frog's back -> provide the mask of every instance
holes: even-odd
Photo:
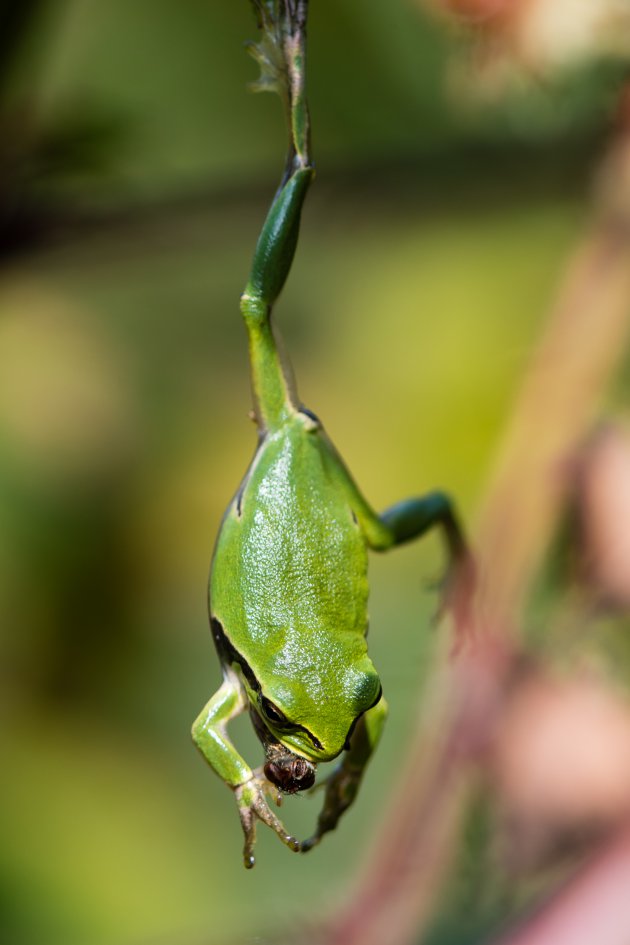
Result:
[[[345,666],[361,657],[366,651],[365,636],[367,621],[367,558],[365,542],[348,501],[335,476],[337,460],[324,434],[308,415],[300,414],[287,425],[262,441],[241,488],[226,515],[216,546],[211,589],[212,611],[223,624],[237,650],[241,641],[246,650],[257,650],[252,644],[259,641],[266,654],[274,653],[292,677],[312,667],[318,648],[330,665],[331,655],[337,653]],[[308,667],[303,664],[300,653],[308,654]]]

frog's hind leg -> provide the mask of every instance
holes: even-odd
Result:
[[[263,431],[276,429],[298,410],[299,406],[291,369],[280,353],[271,321],[272,308],[286,280],[296,247],[302,206],[313,172],[310,167],[301,167],[294,171],[278,192],[271,207],[259,238],[249,279],[241,298],[241,311],[248,331],[250,364],[255,407],[259,428]]]
[[[261,66],[260,88],[272,88],[279,92],[285,104],[289,142],[283,178],[270,208],[258,241],[249,278],[241,299],[241,310],[248,332],[253,392],[259,427],[262,433],[280,427],[299,407],[290,368],[281,358],[271,325],[271,312],[289,273],[297,244],[302,206],[314,172],[310,152],[309,116],[305,88],[305,49],[307,0],[279,4],[274,12],[270,4],[256,4],[266,35],[265,44],[249,48]]]

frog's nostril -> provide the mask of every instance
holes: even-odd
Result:
[[[315,782],[315,765],[303,758],[288,755],[266,763],[264,769],[265,776],[284,793],[291,794],[310,788]]]

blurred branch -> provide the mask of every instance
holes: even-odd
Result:
[[[630,127],[626,123],[603,165],[593,224],[573,257],[516,404],[495,479],[490,488],[478,528],[479,563],[481,572],[479,637],[475,645],[454,663],[443,665],[424,714],[434,739],[423,730],[416,736],[409,763],[390,802],[358,885],[324,932],[324,945],[370,945],[386,941],[391,945],[405,945],[419,939],[449,866],[471,779],[491,736],[517,656],[515,639],[525,598],[561,512],[567,486],[566,465],[587,431],[608,380],[617,365],[630,328]],[[596,939],[602,945],[622,942],[619,937],[602,938],[604,924]]]
[[[5,91],[16,57],[20,54],[29,37],[34,24],[42,6],[41,0],[0,0],[0,95]]]
[[[594,224],[571,261],[554,308],[514,409],[512,420],[478,528],[481,567],[485,573],[483,611],[490,615],[492,625],[505,628],[514,623],[549,541],[569,485],[568,465],[591,425],[607,382],[624,352],[629,328],[630,298],[630,128],[626,136],[618,140],[604,163],[600,179],[600,204]]]
[[[355,169],[332,165],[318,184],[318,195],[309,213],[329,221],[331,204],[342,217],[346,205],[372,219],[381,207],[407,218],[415,202],[421,200],[425,215],[445,208],[444,198],[438,199],[438,192],[447,192],[450,205],[460,206],[464,199],[469,209],[505,206],[507,200],[521,203],[531,194],[538,200],[552,193],[573,200],[583,189],[583,180],[592,161],[593,141],[585,138],[573,147],[569,167],[556,145],[531,147],[493,144],[487,147],[461,147],[457,153],[427,155],[422,158],[422,175],[418,174],[418,157],[387,156],[371,159]],[[0,268],[4,259],[36,252],[49,247],[84,245],[87,239],[108,242],[108,253],[127,254],[126,241],[141,238],[144,248],[174,237],[185,242],[188,230],[199,241],[197,221],[204,214],[214,214],[213,228],[221,233],[223,214],[227,220],[251,207],[253,201],[263,206],[268,198],[268,174],[235,181],[201,182],[189,189],[175,189],[147,199],[113,199],[106,207],[83,194],[80,202],[73,191],[52,192],[43,178],[47,168],[39,168],[42,202],[22,201],[19,214],[3,218],[0,178]],[[126,146],[133,132],[122,116],[110,139],[100,169],[88,154],[93,172],[109,172],[115,163],[113,149]],[[465,165],[476,180],[474,193],[460,170]],[[97,122],[116,119],[99,109],[91,117]]]
[[[38,46],[42,15],[50,5],[38,0],[0,0],[0,259],[35,243],[47,235],[54,235],[57,227],[79,222],[80,214],[76,206],[68,210],[68,191],[58,196],[52,214],[50,188],[73,177],[98,179],[105,177],[112,164],[112,156],[124,142],[128,129],[124,118],[91,99],[64,102],[50,121],[41,115],[39,101],[36,64],[30,62],[25,74],[26,89],[12,89],[14,66],[23,66],[20,58]],[[51,42],[49,37],[45,49],[50,48]]]

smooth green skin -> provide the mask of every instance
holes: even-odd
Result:
[[[263,821],[294,851],[307,851],[332,829],[355,798],[367,764],[379,740],[387,710],[377,674],[367,652],[367,549],[384,551],[440,525],[446,537],[451,575],[470,559],[448,497],[439,492],[401,502],[378,516],[367,503],[316,417],[301,407],[289,369],[281,361],[271,325],[271,306],[282,289],[295,250],[302,204],[312,175],[311,168],[298,167],[277,194],[259,239],[249,280],[240,304],[248,334],[252,381],[259,434],[258,448],[241,486],[227,510],[217,539],[210,581],[210,615],[224,637],[215,637],[225,680],[193,724],[193,739],[218,776],[234,791],[245,837],[244,864],[253,867],[256,819]],[[253,771],[228,739],[227,724],[246,709],[252,713],[269,759],[276,752],[317,762],[330,761],[343,753],[343,759],[327,781],[323,805],[313,837],[301,843],[290,836],[268,802],[269,796],[279,804],[280,794],[260,769]],[[279,728],[264,710],[263,696],[289,720]]]

